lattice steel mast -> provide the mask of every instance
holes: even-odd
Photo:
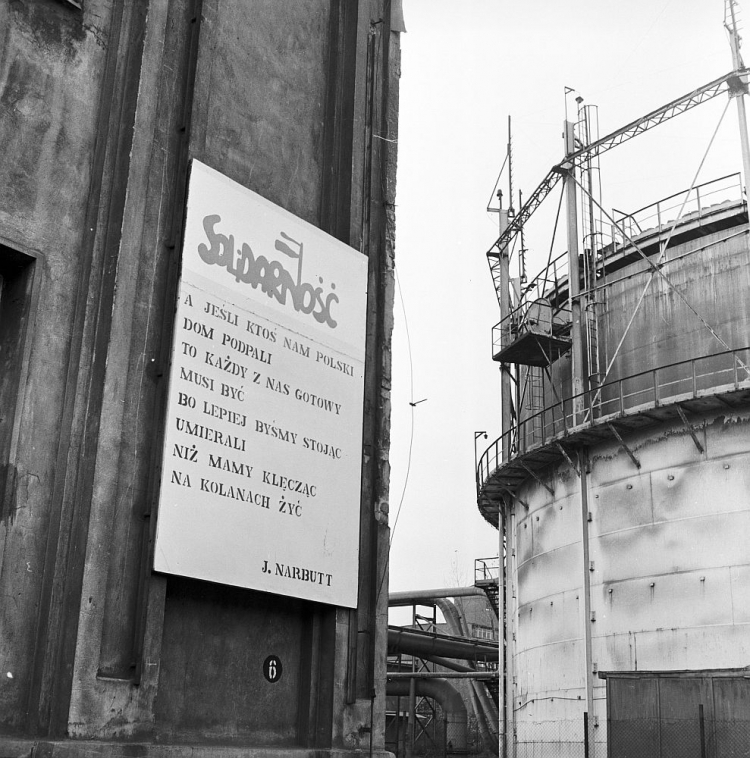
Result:
[[[499,262],[501,249],[509,249],[522,228],[546,197],[562,178],[566,171],[566,166],[571,162],[577,165],[589,156],[599,155],[723,93],[727,93],[738,98],[738,107],[743,111],[740,119],[746,180],[750,173],[750,151],[747,147],[747,129],[744,114],[744,100],[737,95],[745,94],[747,88],[743,81],[750,73],[750,69],[744,68],[740,57],[734,70],[649,113],[604,137],[568,155],[563,162],[552,167],[546,176],[509,223],[507,227],[487,253],[488,262],[499,299]],[[746,165],[744,156],[747,152]],[[735,0],[725,0],[731,3]]]

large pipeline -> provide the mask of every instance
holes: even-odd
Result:
[[[430,605],[437,598],[445,598],[471,596],[485,596],[484,591],[474,586],[464,587],[442,588],[427,590],[420,590],[389,593],[388,605],[391,607],[419,604],[423,601],[428,601]]]
[[[492,662],[498,661],[499,653],[497,644],[463,639],[389,626],[388,631],[388,654],[397,654],[401,652],[409,654],[446,657],[470,660],[482,660]]]
[[[484,683],[479,681],[471,681],[470,686],[472,693],[472,704],[482,735],[483,741],[493,752],[498,744],[499,726],[499,715],[497,707],[491,698]],[[453,602],[444,598],[436,598],[435,602],[443,614],[449,629],[454,634],[469,637],[470,632],[464,616],[460,615],[459,610]]]
[[[465,587],[395,593],[389,594],[389,606],[408,605],[428,600],[440,608],[450,632],[457,637],[469,637],[468,627],[455,605],[448,597],[485,596],[484,590],[474,587]],[[413,636],[408,634],[409,630],[400,630],[407,633],[396,640],[396,635],[390,635],[393,628],[389,628],[389,652],[404,652],[418,655],[433,662],[456,671],[474,671],[471,665],[467,666],[448,661],[443,657],[464,659],[469,665],[476,659],[476,655],[468,654],[466,650],[452,643],[461,643],[465,640],[442,640],[441,644],[448,643],[439,650],[427,648],[423,633],[415,632]],[[495,753],[498,742],[498,711],[483,683],[471,681],[469,685],[471,692],[472,706],[482,733],[484,743]],[[486,657],[485,660],[498,661],[499,651],[495,642],[484,646],[494,652],[494,657]]]
[[[454,687],[445,679],[417,679],[415,682],[417,695],[434,699],[440,704],[445,718],[446,738],[451,744],[449,751],[465,752],[467,747],[467,713],[462,697]],[[386,695],[403,697],[410,695],[410,682],[406,680],[393,680],[386,683]]]

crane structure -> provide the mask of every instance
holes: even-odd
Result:
[[[592,143],[584,146],[566,156],[564,160],[552,167],[542,181],[531,194],[506,228],[487,252],[490,269],[499,299],[499,262],[504,250],[511,248],[517,236],[541,204],[570,169],[581,165],[583,161],[603,153],[699,105],[725,93],[733,97],[748,92],[746,80],[750,75],[750,69],[742,68],[730,72],[700,87],[637,119]]]

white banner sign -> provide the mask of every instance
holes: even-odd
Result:
[[[154,570],[349,607],[357,602],[367,268],[365,256],[194,159],[192,163],[172,360],[154,564]]]

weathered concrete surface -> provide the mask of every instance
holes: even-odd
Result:
[[[0,742],[4,758],[72,758],[78,758],[83,755],[90,758],[182,758],[187,755],[191,758],[320,758],[321,750],[294,748],[250,747],[236,747],[201,745],[158,745],[151,743],[134,742],[117,744],[88,741],[57,741],[8,740]],[[346,758],[352,755],[352,751],[334,748],[324,753],[331,758]],[[393,753],[380,749],[373,749],[372,758],[393,758]]]
[[[88,347],[73,335],[79,289],[91,274],[91,264],[85,251],[87,199],[91,182],[101,81],[105,64],[109,3],[91,0],[89,25],[53,4],[1,3],[0,8],[0,143],[4,146],[0,167],[0,239],[14,249],[38,253],[33,284],[40,297],[28,338],[30,344],[21,382],[25,385],[12,444],[15,480],[0,509],[0,656],[3,672],[0,688],[0,730],[20,730],[40,663],[36,648],[40,626],[46,625],[46,596],[53,574],[60,505],[59,494],[66,476],[64,448],[75,445],[65,421],[68,376],[77,371],[78,361],[89,362]],[[13,413],[5,410],[3,422],[13,423]]]
[[[309,687],[301,669],[301,659],[312,642],[306,633],[311,624],[307,617],[310,611],[299,601],[170,577],[168,584],[159,691],[156,704],[157,729],[160,741],[215,741],[273,745],[294,745],[297,739],[297,724],[299,716],[299,693]],[[269,684],[263,677],[263,660],[273,653],[283,660],[284,674],[276,684]]]
[[[314,224],[318,222],[321,185],[322,132],[325,118],[326,72],[330,2],[325,0],[282,5],[268,2],[254,3],[252,23],[247,23],[248,4],[239,0],[205,3],[197,63],[190,146],[192,155]],[[309,726],[310,690],[317,685],[310,680],[312,663],[321,655],[317,638],[310,634],[315,612],[311,606],[245,593],[236,594],[212,585],[169,579],[164,612],[165,633],[162,645],[163,685],[159,689],[155,712],[155,729],[159,739],[277,744],[294,744]],[[272,652],[284,659],[285,675],[278,685],[270,686],[262,676],[262,661]],[[223,612],[223,632],[219,636],[215,616],[228,597],[234,598]],[[195,654],[206,654],[205,663],[196,669]],[[330,679],[331,670],[320,671],[324,683]],[[172,590],[173,585],[182,588],[178,597]],[[208,647],[200,648],[205,637]]]
[[[1,163],[0,243],[35,253],[35,310],[12,451],[17,484],[3,502],[0,652],[4,676],[0,681],[0,754],[122,755],[318,755],[370,749],[382,755],[387,584],[387,493],[395,150],[367,141],[368,132],[396,134],[397,36],[379,24],[378,66],[367,60],[371,21],[385,16],[381,0],[354,4],[317,0],[292,4],[207,0],[119,3],[89,0],[82,13],[60,3],[22,4],[0,0],[0,27],[6,43],[0,53],[0,95],[11,109],[0,120],[0,137],[15,147],[14,157]],[[349,612],[181,579],[152,576],[148,567],[149,522],[153,514],[187,161],[198,158],[316,225],[335,218],[337,235],[361,248],[371,257],[361,555],[360,608]],[[285,658],[285,678],[272,692],[259,677],[258,663],[271,648]],[[352,159],[334,167],[331,129]],[[348,198],[334,209],[324,207],[324,198]],[[178,747],[157,746],[154,740],[180,742]],[[64,734],[77,741],[53,741]]]
[[[252,0],[252,23],[247,23],[248,7],[246,0],[205,0],[204,5],[205,22],[202,30],[193,119],[193,149],[196,156],[244,186],[256,188],[260,194],[313,224],[319,223],[322,170],[322,152],[327,80],[328,29],[331,10],[331,0],[306,0],[280,4],[272,0]]]

